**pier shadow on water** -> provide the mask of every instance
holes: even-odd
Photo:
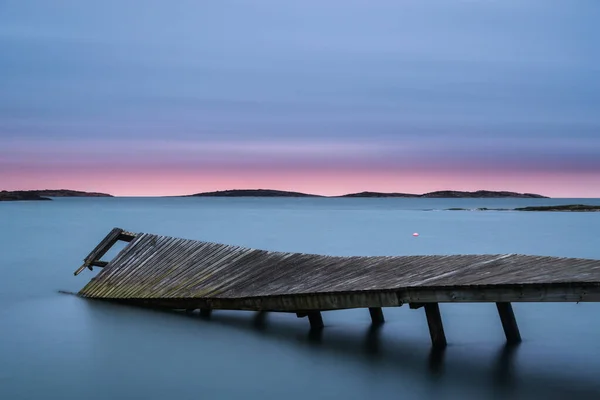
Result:
[[[244,313],[224,314],[215,313],[204,321],[250,332],[291,342],[296,345],[309,347],[317,351],[322,351],[389,369],[394,369],[403,374],[414,374],[415,378],[427,380],[431,385],[445,386],[448,382],[473,387],[479,387],[480,391],[489,393],[489,398],[516,399],[527,398],[562,399],[567,398],[596,399],[600,398],[600,386],[596,383],[583,380],[572,380],[567,375],[557,374],[520,372],[516,361],[521,345],[498,344],[491,363],[478,357],[472,358],[468,355],[478,349],[468,349],[468,344],[457,350],[451,343],[447,349],[433,349],[429,344],[417,343],[410,340],[406,341],[399,335],[393,340],[382,340],[382,334],[385,324],[380,326],[370,325],[365,326],[362,337],[339,329],[306,329],[304,336],[298,334],[298,328],[293,319],[286,321],[269,321],[269,313],[257,313],[253,317],[245,316]],[[305,324],[309,321],[300,320]]]
[[[510,345],[499,343],[491,359],[478,353],[491,353],[488,345],[483,352],[480,344],[449,345],[445,350],[432,349],[428,340],[416,341],[412,338],[406,338],[399,332],[391,337],[382,333],[387,327],[396,331],[399,326],[387,323],[379,326],[370,325],[343,327],[334,323],[326,325],[324,329],[309,329],[307,319],[298,319],[292,314],[237,312],[215,312],[211,316],[200,317],[197,312],[191,314],[175,311],[144,309],[149,312],[165,313],[190,319],[193,323],[217,325],[224,328],[237,330],[266,339],[299,347],[339,358],[344,361],[361,363],[374,370],[401,375],[416,380],[424,381],[443,398],[446,388],[450,385],[468,388],[465,392],[476,392],[482,394],[476,398],[507,399],[600,399],[600,387],[598,382],[587,379],[578,379],[559,371],[537,370],[517,362],[518,355],[525,343],[521,345]],[[115,307],[138,307],[119,305]]]

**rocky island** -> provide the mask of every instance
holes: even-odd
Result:
[[[521,193],[505,191],[495,191],[479,190],[474,192],[464,191],[437,191],[424,194],[418,197],[437,198],[549,198],[546,196],[530,193]]]
[[[113,197],[112,195],[104,193],[94,192],[89,192],[73,190],[61,189],[55,190],[46,189],[42,190],[33,190],[28,192],[34,193],[40,196],[55,197]]]
[[[447,211],[519,211],[532,212],[536,211],[551,212],[600,212],[600,206],[592,205],[574,204],[569,205],[540,206],[519,207],[511,209],[505,208],[485,208],[487,207],[471,209],[463,208],[451,208],[445,210]]]
[[[298,192],[264,189],[235,189],[229,190],[199,193],[185,196],[183,197],[320,197],[343,198],[548,198],[539,194],[511,192],[505,191],[491,191],[481,190],[472,192],[464,191],[439,191],[422,194],[375,192],[367,191],[336,196],[323,196]]]
[[[265,189],[234,189],[228,190],[205,192],[182,196],[177,197],[293,197],[346,198],[548,198],[539,194],[511,192],[505,191],[491,191],[481,190],[472,192],[464,191],[438,191],[421,194],[402,193],[392,192],[378,192],[366,191],[335,196],[324,196],[300,192]],[[47,189],[42,190],[14,191],[4,191],[0,192],[0,201],[33,200],[48,200],[53,197],[114,197],[110,194],[95,192],[90,192],[62,189],[55,190]]]
[[[336,197],[347,198],[388,198],[392,197],[399,198],[411,198],[422,197],[418,194],[398,193],[372,192],[366,191],[364,192],[354,193],[342,195]]]
[[[54,190],[45,189],[43,190],[13,191],[0,191],[0,201],[43,200],[51,200],[51,197],[113,197],[112,195],[103,193],[78,191],[62,189]]]
[[[0,191],[0,201],[26,201],[47,200],[51,200],[50,198],[44,197],[34,193],[26,191]]]
[[[600,212],[600,206],[579,204],[572,204],[570,205],[542,206],[533,206],[517,208],[513,209],[516,211],[539,211],[562,212]]]
[[[324,197],[317,195],[309,194],[298,192],[263,189],[237,189],[233,190],[229,190],[199,193],[186,196],[184,197]]]

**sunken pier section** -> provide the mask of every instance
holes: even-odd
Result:
[[[290,312],[308,320],[312,329],[322,329],[324,325],[322,312],[343,309],[366,308],[374,325],[384,324],[383,308],[407,305],[412,309],[424,309],[433,346],[443,348],[447,343],[438,303],[495,303],[507,341],[512,344],[520,342],[521,337],[511,302],[600,302],[600,260],[508,254],[498,255],[439,255],[417,256],[345,257],[268,251],[143,233],[132,233],[115,227],[85,259],[75,275],[87,268],[103,268],[78,294],[85,298],[100,299],[142,306],[192,311],[199,309],[202,316],[209,316],[213,310],[244,310],[261,312]],[[129,242],[111,262],[100,260],[117,241]]]

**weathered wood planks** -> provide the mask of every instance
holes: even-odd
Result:
[[[92,280],[79,292],[84,297],[151,301],[155,299],[169,303],[185,302],[210,303],[210,308],[288,311],[400,306],[406,303],[423,304],[427,303],[458,302],[600,301],[600,260],[516,255],[475,255],[364,257],[339,257],[308,254],[275,252],[147,234],[130,235],[131,242]],[[123,230],[115,229],[85,259],[86,264],[103,265],[97,259],[110,248],[109,244],[121,239]]]

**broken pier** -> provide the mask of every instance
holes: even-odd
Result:
[[[600,260],[510,254],[492,255],[438,255],[416,256],[344,257],[270,251],[143,233],[131,233],[115,227],[86,258],[75,274],[94,267],[103,268],[79,293],[81,297],[115,301],[136,305],[192,311],[198,309],[205,318],[214,310],[240,310],[264,312],[289,312],[308,319],[313,329],[323,329],[322,311],[356,308],[367,308],[374,325],[384,324],[383,308],[407,305],[412,309],[424,308],[433,346],[446,347],[446,341],[439,303],[495,303],[508,343],[518,343],[521,338],[511,302],[600,302]],[[117,241],[129,242],[111,261],[100,260]]]

